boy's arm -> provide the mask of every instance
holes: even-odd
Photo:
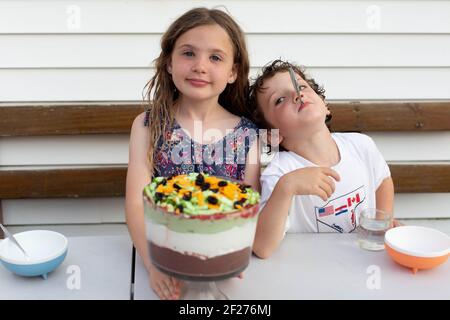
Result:
[[[254,253],[261,258],[267,258],[277,249],[284,235],[286,221],[294,195],[315,195],[321,197],[324,202],[334,193],[335,187],[334,181],[340,181],[340,176],[335,170],[325,167],[307,167],[294,170],[281,176],[273,189],[267,192],[273,191],[265,206],[260,213],[253,248]]]
[[[393,181],[391,177],[385,178],[376,191],[376,208],[384,211],[393,213],[394,195],[394,188]],[[401,224],[396,220],[394,220],[394,227]]]
[[[254,243],[253,244],[253,252],[259,257],[263,259],[268,258],[279,246],[283,238],[285,230],[286,220],[288,216],[290,206],[292,201],[293,195],[289,190],[287,183],[287,175],[284,175],[279,179],[272,192],[269,199],[259,215]]]
[[[376,191],[376,208],[382,210],[386,212],[393,212],[394,191],[394,187],[392,178],[390,177],[386,177],[388,178],[385,178]]]

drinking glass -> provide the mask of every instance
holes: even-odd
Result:
[[[361,248],[372,251],[377,251],[385,249],[384,243],[384,239],[386,231],[391,228],[393,220],[393,214],[388,212],[373,208],[368,208],[361,211],[359,219],[358,234],[358,243]]]

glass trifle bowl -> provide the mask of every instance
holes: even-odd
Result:
[[[146,231],[152,263],[162,272],[186,281],[181,299],[228,299],[217,287],[214,282],[239,275],[249,264],[256,227],[259,205],[259,194],[250,187],[233,180],[201,173],[191,173],[169,177],[156,177],[144,189],[144,200]]]

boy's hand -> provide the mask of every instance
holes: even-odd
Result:
[[[404,224],[399,221],[395,219],[393,219],[392,225],[392,229],[393,228],[401,226],[404,226]]]
[[[159,271],[156,267],[152,266],[149,272],[149,280],[150,286],[159,297],[160,299],[165,300],[177,300],[180,298],[181,286],[181,282],[177,279],[169,276]]]
[[[308,167],[306,168],[302,168],[291,172],[286,175],[287,191],[294,195],[318,195],[324,202],[332,195],[335,190],[335,184],[333,180],[340,181],[340,176],[335,170],[325,167]]]

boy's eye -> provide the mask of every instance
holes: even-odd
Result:
[[[194,53],[191,51],[185,51],[184,50],[183,55],[190,57],[194,56]]]
[[[214,55],[210,57],[212,58],[211,59],[214,61],[221,61],[222,60],[220,56]]]
[[[299,89],[302,90],[306,89],[308,87],[304,85],[299,85]]]
[[[275,104],[276,106],[283,102],[285,98],[283,97],[281,97],[275,100]]]

